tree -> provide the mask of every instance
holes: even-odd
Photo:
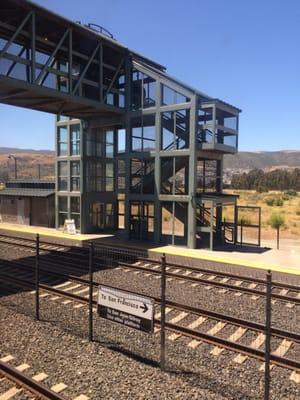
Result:
[[[284,217],[280,214],[276,213],[272,213],[270,218],[269,223],[271,227],[277,230],[277,249],[279,249],[279,234],[280,228],[284,226],[285,222]]]

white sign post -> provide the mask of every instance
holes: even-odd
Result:
[[[119,290],[105,286],[100,286],[98,294],[98,313],[100,317],[144,332],[153,333],[154,308],[154,300],[150,298]]]

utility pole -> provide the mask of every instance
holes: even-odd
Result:
[[[41,166],[42,165],[38,164],[38,178],[40,181],[41,177]]]
[[[14,168],[15,176],[15,180],[17,180],[17,158],[13,155],[9,155],[8,157],[9,159],[13,159],[14,161]]]

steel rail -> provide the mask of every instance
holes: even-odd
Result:
[[[187,270],[194,272],[199,272],[210,275],[215,275],[219,277],[227,277],[231,279],[242,280],[246,282],[260,284],[265,285],[265,280],[258,278],[241,275],[220,271],[216,271],[204,268],[193,267],[172,262],[173,263],[167,263],[167,266],[173,268],[179,268]],[[122,252],[123,248],[124,247],[120,246],[116,247],[109,244],[105,244],[105,246],[95,243],[95,249],[99,249],[100,248],[106,250],[108,249],[115,252],[117,254],[119,253],[122,258],[125,256],[129,256],[133,258],[136,258],[140,261],[144,261],[148,263],[152,263],[156,264],[160,261],[144,257],[139,256],[135,254],[130,253],[126,247],[123,249],[127,250],[127,254]],[[80,254],[78,250],[83,252],[88,250],[84,247],[73,247],[69,245],[58,244],[47,242],[41,240],[41,245],[57,246],[64,247],[69,249],[76,250],[76,256],[85,256],[85,254]],[[292,290],[299,291],[299,286],[283,283],[277,281],[273,281],[273,285],[281,289],[287,289]],[[2,236],[8,238],[19,239],[28,241],[34,244],[35,240],[27,238],[14,237],[0,233],[0,237]],[[60,251],[55,249],[49,249],[45,248],[45,250],[53,252],[64,253]],[[215,261],[216,263],[223,264],[223,263],[219,261]],[[95,259],[97,257],[96,252],[95,250]],[[27,246],[31,248],[36,246]],[[18,245],[16,242],[12,244]],[[65,254],[71,255],[70,251],[69,253]],[[128,263],[128,267],[132,266]],[[20,244],[21,247],[25,245]],[[10,244],[5,242],[3,243]]]
[[[201,341],[233,351],[244,354],[248,356],[259,360],[264,361],[264,351],[257,349],[235,342],[205,333],[193,330],[189,328],[166,322],[166,328],[171,331],[193,339]],[[179,304],[173,302],[167,301],[166,306],[172,307],[181,310],[188,310],[194,314],[203,316],[204,315],[214,319],[220,319],[217,317],[221,316],[221,320],[228,322],[234,325],[246,327],[249,329],[264,332],[266,331],[264,325],[251,322],[215,313],[205,310],[200,310],[193,307],[183,307]],[[297,371],[300,371],[300,361],[278,356],[271,354],[271,362],[276,365]],[[84,304],[88,304],[88,299],[82,297],[71,293],[67,293],[57,289],[41,284],[40,286],[45,292],[54,293],[67,298],[72,299]],[[271,332],[273,336],[276,336],[290,340],[295,338],[300,342],[300,336],[292,332],[284,331],[274,328],[272,328]],[[5,279],[9,281],[30,287],[34,286],[31,282],[19,279],[9,276],[5,276]],[[155,324],[160,326],[160,319],[155,319]],[[125,291],[138,295],[138,293],[127,290]],[[159,304],[159,299],[154,297],[155,302]],[[97,301],[93,300],[93,305],[97,305]],[[117,287],[113,287],[116,289],[121,289]]]
[[[0,374],[7,378],[9,380],[14,382],[18,386],[23,388],[31,393],[39,399],[48,400],[65,400],[65,398],[48,388],[44,385],[27,376],[23,373],[19,371],[15,368],[1,361],[0,362]]]
[[[225,288],[229,290],[248,293],[249,294],[261,296],[265,296],[267,292],[256,289],[249,288],[242,286],[237,286],[233,284],[212,280],[184,275],[167,271],[166,275],[169,277],[173,277],[177,279],[182,279],[196,283],[205,284],[212,286]],[[257,283],[265,286],[266,283],[263,279],[253,278],[228,273],[215,271],[206,269],[180,265],[172,263],[173,264],[167,264],[168,267],[174,268],[178,268],[196,273],[203,273],[209,275],[215,275],[218,277],[228,277],[229,279],[242,281],[248,283]],[[147,267],[134,265],[122,261],[118,261],[118,266],[122,266],[134,269],[153,273],[154,274],[160,274],[160,272]],[[272,296],[277,299],[283,301],[298,304],[300,304],[300,297],[284,295],[282,294],[273,292]],[[272,285],[274,289],[288,289],[289,291],[300,292],[300,287],[295,285],[287,284],[274,281]],[[74,253],[67,253],[57,250],[44,248],[43,245],[46,242],[41,242],[41,249],[54,253],[63,258],[71,258]],[[139,258],[139,260],[150,263],[154,263],[157,265],[158,261],[147,259],[143,259]],[[34,248],[34,246],[29,246],[22,244],[10,243],[6,242],[4,243],[25,247],[23,246]],[[80,256],[84,257],[87,255],[76,252],[76,257]],[[96,266],[98,263],[96,261],[102,258],[95,256]],[[108,258],[115,262],[114,258]],[[75,267],[73,263],[72,265],[73,269]],[[24,239],[28,241],[32,239]],[[68,263],[64,260],[65,264]],[[68,248],[70,246],[64,246]]]
[[[167,300],[166,302],[166,306],[182,311],[188,312],[195,315],[208,317],[216,320],[225,322],[234,325],[243,327],[252,330],[263,333],[265,332],[265,326],[262,324],[228,315],[215,312],[205,309],[198,308],[193,306],[180,304],[180,303]],[[271,330],[272,335],[284,339],[292,340],[300,344],[300,335],[295,332],[289,331],[274,327],[272,327]],[[77,300],[83,303],[87,303],[87,299],[72,293],[68,293],[44,284],[40,284],[40,288],[46,291],[73,299]],[[70,280],[88,286],[90,282],[86,279],[74,276],[66,275],[62,273],[54,273],[50,271],[45,274],[62,278],[63,279]],[[11,276],[0,272],[0,277],[3,276],[9,280],[12,280],[21,284],[23,283],[32,288],[34,284],[30,281],[17,278]],[[145,295],[144,293],[136,292],[126,289],[127,292],[137,295]],[[158,305],[160,304],[160,297],[151,296]],[[113,289],[120,290],[124,290],[124,288],[110,285]],[[97,287],[101,286],[101,282],[93,282],[93,286]],[[93,304],[97,304],[95,300]]]

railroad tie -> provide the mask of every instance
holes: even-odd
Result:
[[[298,373],[295,371],[294,370],[291,374],[289,379],[294,382],[298,384],[300,384],[300,373]]]
[[[75,295],[78,295],[86,292],[89,291],[89,287],[84,287],[84,288],[74,292]]]
[[[165,314],[167,314],[171,312],[172,310],[172,308],[168,307],[166,307],[165,310]],[[161,312],[157,312],[159,313],[156,313],[154,318],[156,319],[160,319],[161,317]],[[154,333],[156,333],[160,331],[160,328],[159,327],[155,327],[154,329]]]
[[[65,292],[67,292],[78,288],[82,286],[81,284],[77,284],[73,285],[64,289]]]
[[[67,388],[67,387],[68,386],[63,383],[59,383],[51,387],[51,390],[56,393],[60,393],[61,392]]]
[[[37,382],[42,382],[44,380],[48,377],[48,375],[42,372],[42,373],[37,374],[32,377],[32,379],[36,381]]]
[[[234,286],[238,287],[242,285],[241,284],[244,282],[242,281],[236,281],[234,285]],[[242,296],[242,293],[240,292],[235,292],[234,295],[238,297]]]
[[[187,312],[180,312],[180,313],[169,321],[168,322],[172,324],[177,324],[175,323],[179,322],[185,318],[188,314]],[[172,334],[168,336],[168,339],[171,340],[176,340],[174,339],[173,338],[173,334]]]
[[[232,342],[236,342],[246,333],[247,329],[242,327],[239,327],[236,331],[231,334],[227,340]],[[211,351],[210,353],[213,355],[217,356],[221,354],[224,350],[225,349],[217,346],[215,346]]]
[[[72,400],[90,400],[88,399],[90,398],[85,395],[80,395],[76,397]]]
[[[229,278],[222,278],[220,282],[221,283],[227,283],[229,280]],[[225,293],[229,290],[227,289],[223,288],[225,289],[221,289],[217,292],[221,293]]]
[[[2,357],[0,360],[2,362],[8,362],[13,360],[15,358],[11,355],[9,355]]]
[[[286,289],[281,289],[279,293],[279,295],[285,296],[288,292],[288,290]],[[272,300],[272,304],[276,304],[277,302],[277,300]]]
[[[202,316],[196,319],[196,320],[189,324],[187,328],[190,329],[195,329],[207,320],[207,318]],[[181,337],[182,335],[183,334],[173,333],[168,338],[169,340],[174,341]]]
[[[259,347],[261,347],[265,340],[265,334],[263,333],[261,333],[251,342],[250,347],[251,347],[255,349],[259,349]],[[241,354],[239,354],[235,357],[234,357],[233,361],[239,364],[242,364],[248,357],[248,356]]]
[[[220,321],[214,325],[206,334],[208,335],[212,335],[212,336],[219,332],[221,330],[225,327],[226,323]],[[202,342],[198,340],[194,339],[190,342],[189,341],[188,347],[195,348],[199,346]]]
[[[73,283],[71,281],[67,281],[65,282],[64,282],[60,284],[55,285],[54,288],[58,289],[69,285]]]
[[[250,283],[248,286],[249,289],[254,289],[259,285],[255,283],[254,283]],[[259,297],[260,296],[252,295],[251,298],[253,300],[257,300]]]
[[[18,389],[17,387],[12,387],[12,388],[8,390],[1,395],[0,396],[0,400],[9,400],[13,398],[14,396],[22,391],[22,389]]]
[[[277,348],[272,354],[279,357],[282,357],[287,353],[290,348],[292,344],[292,341],[289,341],[285,339],[283,339]],[[259,371],[264,371],[265,369],[265,365],[264,363],[260,365]],[[270,365],[270,371],[274,366],[275,365]]]
[[[31,367],[29,366],[31,365],[26,364],[28,363],[25,363],[21,364],[15,368],[19,371],[22,372]]]

